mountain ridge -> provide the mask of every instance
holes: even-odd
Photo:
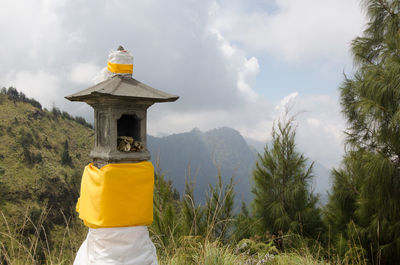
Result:
[[[252,171],[258,159],[258,155],[263,153],[265,144],[261,142],[245,139],[239,132],[232,128],[228,127],[220,127],[203,132],[199,128],[194,128],[190,131],[182,133],[177,133],[162,137],[148,136],[148,148],[152,157],[152,162],[163,170],[167,178],[171,180],[180,194],[183,194],[185,181],[188,176],[189,172],[195,180],[195,197],[200,202],[204,202],[205,197],[205,193],[209,185],[215,185],[218,174],[221,174],[223,180],[226,184],[232,176],[236,185],[236,207],[242,200],[249,204],[252,199],[251,187],[252,183]],[[313,172],[314,178],[310,184],[310,187],[314,193],[319,194],[321,199],[322,204],[326,203],[327,193],[330,187],[330,171],[319,162],[308,159],[310,164],[314,162]],[[249,143],[255,143],[256,147]]]
[[[174,185],[181,194],[184,192],[184,184],[190,169],[191,175],[195,182],[195,196],[200,202],[204,202],[205,196],[205,192],[209,185],[213,185],[216,183],[218,174],[220,173],[224,182],[228,182],[230,177],[234,177],[234,181],[240,185],[240,189],[236,190],[238,200],[241,196],[245,201],[251,200],[250,183],[250,175],[255,159],[256,155],[249,147],[240,133],[233,129],[228,127],[221,127],[203,133],[199,129],[195,128],[188,132],[161,137],[148,136],[147,146],[152,156],[152,162],[157,165],[166,172],[166,177],[172,180]]]

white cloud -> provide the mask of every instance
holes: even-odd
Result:
[[[299,96],[295,104],[294,111],[300,113],[296,118],[298,125],[296,137],[299,149],[312,159],[318,161],[328,168],[338,165],[344,153],[344,147],[343,149],[345,122],[343,117],[341,114],[337,95],[315,95],[311,96]]]
[[[214,13],[215,22],[214,26],[227,38],[243,45],[245,49],[256,51],[264,51],[292,62],[316,59],[330,60],[336,62],[344,60],[348,55],[350,40],[360,33],[360,30],[365,23],[365,19],[360,9],[359,0],[305,0],[301,1],[295,0],[275,0],[273,9],[249,11],[245,8],[251,2],[237,1],[233,6],[229,0],[221,1],[220,6]]]
[[[341,148],[341,130],[343,122],[338,114],[337,96],[304,96],[296,92],[291,93],[280,101],[272,102],[255,93],[254,85],[264,65],[258,55],[262,53],[292,61],[323,59],[340,61],[347,53],[348,43],[359,30],[361,23],[357,0],[348,1],[308,0],[278,0],[274,2],[276,11],[242,9],[249,1],[197,1],[174,0],[170,1],[96,1],[96,4],[77,1],[41,1],[17,0],[3,3],[0,13],[1,35],[6,37],[0,43],[0,85],[13,85],[30,97],[34,97],[48,107],[53,103],[64,109],[93,120],[92,110],[83,103],[69,103],[64,96],[88,87],[98,71],[105,66],[109,50],[121,44],[131,51],[135,58],[134,77],[154,87],[181,96],[177,103],[157,104],[149,109],[148,131],[153,134],[175,133],[191,130],[194,126],[204,130],[222,126],[233,127],[241,132],[244,136],[260,140],[269,140],[273,120],[278,117],[285,105],[295,103],[296,108],[307,108],[308,112],[299,116],[299,146],[313,156],[322,158],[324,164],[332,164]],[[292,91],[301,91],[294,87]]]
[[[244,63],[241,70],[239,71],[238,76],[238,83],[237,85],[240,92],[251,101],[252,101],[256,100],[259,96],[252,88],[253,85],[257,75],[259,72],[259,67],[258,60],[254,57],[252,57],[249,59],[244,58]]]
[[[58,75],[39,70],[37,71],[23,71],[17,72],[12,75],[9,75],[7,80],[3,79],[0,79],[1,82],[7,87],[11,86],[16,87],[20,91],[21,91],[29,97],[32,97],[39,101],[42,105],[48,108],[52,106],[61,91],[61,82]]]
[[[279,104],[276,105],[275,110],[278,112],[277,117],[280,117],[285,114],[285,112],[290,110],[294,105],[294,102],[297,97],[298,97],[299,93],[297,92],[292,92],[281,100],[280,100]]]
[[[71,81],[79,85],[89,85],[93,83],[94,81],[94,77],[99,74],[101,68],[92,62],[88,62],[84,63],[79,63],[75,65],[73,65],[71,70],[68,76],[70,80]]]

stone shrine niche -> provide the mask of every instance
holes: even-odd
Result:
[[[146,123],[147,122],[143,121],[144,117],[139,117],[135,114],[122,114],[120,118],[117,121],[117,150],[123,152],[140,152],[145,150],[146,144],[146,128],[142,128],[142,123],[145,127]]]
[[[119,137],[126,136],[131,137],[136,140],[138,141],[142,141],[142,139],[140,133],[140,119],[136,117],[136,115],[123,114],[117,121],[117,136]]]

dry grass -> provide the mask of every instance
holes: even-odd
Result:
[[[48,235],[44,224],[48,211],[44,208],[38,222],[33,223],[27,215],[21,227],[17,227],[12,223],[1,212],[0,233],[0,263],[16,265],[29,264],[33,265],[38,264],[64,264],[72,264],[75,257],[76,252],[84,238],[86,229],[83,226],[75,224],[71,226],[72,221],[65,218],[65,226],[57,228]],[[224,245],[218,240],[211,242],[199,236],[187,236],[179,239],[179,242],[173,247],[167,251],[165,249],[160,251],[170,253],[170,255],[159,258],[159,265],[186,265],[190,264],[203,265],[260,265],[264,264],[279,265],[323,265],[327,264],[338,265],[347,265],[354,264],[367,265],[366,260],[358,254],[353,257],[348,256],[342,260],[337,257],[331,257],[330,262],[317,254],[313,253],[307,248],[286,253],[278,253],[275,248],[270,248],[270,252],[253,253],[247,250],[245,252],[239,242],[237,246]],[[34,233],[27,235],[24,231],[28,226],[33,228]]]
[[[40,216],[36,222],[32,221],[28,214],[25,214],[24,219],[20,222],[16,223],[12,219],[8,218],[1,211],[0,220],[0,263],[13,265],[28,264],[32,265],[41,264],[47,264],[51,265],[60,264],[72,264],[76,253],[86,233],[86,229],[81,225],[74,224],[70,217],[68,220],[64,215],[65,226],[54,226],[50,233],[44,222],[49,212],[45,207]]]

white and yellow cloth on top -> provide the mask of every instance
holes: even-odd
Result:
[[[98,75],[94,78],[93,82],[97,83],[101,82],[116,75],[132,75],[133,71],[133,55],[129,51],[125,50],[111,50],[108,57],[107,67],[103,68]]]
[[[92,164],[86,166],[82,177],[80,197],[77,204],[77,209],[79,216],[89,228],[88,234],[77,254],[74,265],[123,265],[157,265],[156,250],[149,237],[147,226],[151,224],[153,219],[153,201],[154,169],[150,161],[137,163],[109,164],[99,169]]]

